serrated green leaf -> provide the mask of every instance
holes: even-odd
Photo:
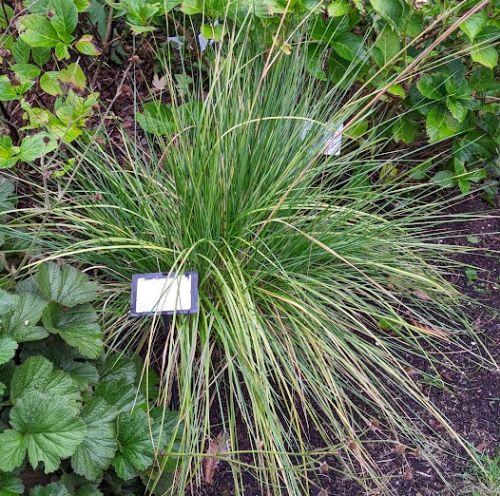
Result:
[[[341,57],[349,61],[352,61],[357,59],[361,59],[365,57],[365,51],[363,45],[363,38],[353,33],[348,32],[344,33],[337,35],[331,43],[333,50]]]
[[[64,42],[60,42],[56,44],[54,52],[57,59],[60,60],[65,60],[70,58],[68,45]]]
[[[445,87],[444,82],[444,77],[440,74],[435,74],[431,75],[425,74],[417,81],[417,88],[422,95],[427,98],[433,100],[440,100],[444,98]]]
[[[9,101],[18,100],[19,96],[16,88],[11,83],[7,75],[2,75],[0,78],[0,101]],[[1,136],[1,138],[9,138],[6,136]],[[5,144],[1,145],[5,147]]]
[[[83,35],[75,44],[75,48],[80,52],[87,55],[94,56],[98,56],[101,52],[93,40],[93,36],[89,35]]]
[[[0,470],[7,472],[9,472],[21,466],[25,458],[27,446],[23,435],[15,430],[8,429],[0,433]]]
[[[148,416],[145,412],[138,410],[129,413],[125,413],[120,415],[117,420],[117,436],[119,448],[113,461],[113,465],[118,476],[125,480],[129,480],[136,476],[139,472],[147,469],[152,465],[154,457],[154,446],[150,436]]]
[[[63,484],[59,482],[54,482],[45,486],[37,485],[29,492],[30,496],[72,496]]]
[[[40,69],[36,66],[32,64],[26,63],[17,63],[13,65],[12,64],[11,68],[20,79],[22,81],[30,80],[35,79],[40,75]]]
[[[86,304],[77,306],[70,309],[61,309],[56,303],[51,303],[45,309],[42,318],[45,328],[52,333],[57,333],[68,344],[77,348],[82,355],[87,358],[96,358],[100,355],[103,346],[101,329],[97,323],[97,315],[91,305]]]
[[[446,106],[450,112],[453,117],[459,122],[463,122],[467,114],[467,109],[458,99],[449,96],[446,100]]]
[[[67,42],[66,36],[71,35],[77,26],[78,20],[78,12],[73,0],[50,0],[48,5],[49,11],[53,11],[53,15],[50,20],[53,27],[57,32],[60,39]]]
[[[64,69],[60,71],[58,80],[67,85],[71,88],[78,90],[84,90],[86,86],[87,82],[86,77],[83,71],[78,63],[72,63]]]
[[[89,280],[86,274],[82,273],[72,266],[66,265],[61,267],[54,263],[50,262],[46,262],[39,267],[38,272],[35,277],[35,282],[41,295],[47,300],[56,302],[67,307],[72,307],[95,300],[96,296],[97,285]]]
[[[149,133],[159,135],[166,135],[173,134],[176,130],[173,114],[169,106],[165,104],[151,102],[144,104],[142,112],[136,114],[136,119],[143,130]]]
[[[23,484],[19,478],[12,474],[4,473],[0,473],[0,496],[11,496],[20,495],[24,493],[24,488]]]
[[[39,83],[41,88],[47,93],[53,96],[61,95],[63,91],[58,81],[59,71],[48,71],[43,74],[40,78]]]
[[[1,289],[0,290],[0,316],[4,315],[11,312],[18,304],[18,295],[9,293]]]
[[[141,395],[136,393],[135,389],[130,387],[130,382],[124,379],[118,379],[120,380],[106,381],[101,381],[96,385],[94,395],[105,399],[117,414],[123,412],[129,411],[137,404],[144,400]]]
[[[200,34],[208,40],[213,40],[219,42],[223,40],[224,34],[224,25],[222,24],[215,25],[207,24],[202,24],[200,28]]]
[[[32,14],[22,18],[19,25],[20,38],[29,45],[33,47],[44,47],[49,48],[54,47],[60,42],[56,31],[47,18],[39,14]]]
[[[12,311],[4,320],[4,326],[8,334],[14,339],[19,342],[31,341],[41,339],[49,335],[45,330],[37,325],[40,321],[42,314],[47,302],[38,296],[27,293],[18,295],[16,307]]]
[[[327,10],[329,17],[335,17],[342,16],[346,14],[351,10],[351,6],[348,1],[344,0],[334,0],[328,5]]]
[[[22,161],[27,162],[31,162],[44,156],[57,148],[58,144],[54,137],[44,131],[25,137],[21,143],[19,156]]]
[[[21,39],[19,37],[14,44],[13,42],[11,49],[14,59],[18,63],[29,63],[31,47]]]
[[[135,364],[129,357],[123,354],[109,353],[99,359],[96,364],[102,381],[111,381],[124,379],[130,383],[135,383],[137,374],[137,370]]]
[[[460,123],[444,108],[440,106],[436,106],[430,110],[426,117],[426,129],[431,143],[443,140],[454,136],[460,128]]]
[[[495,68],[498,62],[498,53],[497,49],[493,46],[486,46],[481,44],[473,46],[471,53],[471,57],[473,61],[491,69]]]
[[[401,49],[401,45],[399,37],[397,33],[388,27],[386,27],[378,37],[373,46],[380,51],[378,52],[374,52],[374,57],[377,64],[382,67],[397,55]]]
[[[43,395],[37,391],[33,391],[20,398],[10,412],[10,424],[15,431],[23,437],[17,440],[27,453],[31,466],[35,469],[40,462],[44,464],[44,473],[50,473],[58,469],[61,459],[68,458],[75,452],[76,448],[82,441],[86,432],[86,425],[75,416],[75,411],[63,403],[60,399]]]
[[[395,122],[392,129],[394,136],[394,140],[397,142],[402,142],[406,144],[412,143],[415,139],[417,135],[418,131],[418,124],[406,117],[402,117]]]
[[[10,181],[5,178],[0,177],[0,215],[4,213],[4,212],[13,208],[15,203],[14,190],[14,184]],[[0,307],[1,309],[1,302]]]
[[[50,48],[40,47],[33,47],[31,50],[31,55],[35,63],[40,67],[42,67],[45,63],[49,61],[51,54],[51,50]]]
[[[77,384],[66,373],[59,369],[55,369],[52,363],[46,358],[42,356],[35,356],[29,358],[21,365],[17,367],[12,377],[10,387],[10,397],[13,404],[16,404],[19,400],[25,396],[29,396],[36,392],[42,394],[47,398],[56,399],[63,403],[65,407],[74,412],[79,412],[81,396]]]
[[[0,365],[6,363],[14,357],[18,346],[17,342],[11,338],[7,336],[0,336]]]
[[[455,176],[452,172],[447,170],[437,172],[431,179],[435,184],[445,188],[450,188],[455,186],[456,182]]]
[[[459,25],[460,30],[464,32],[472,42],[476,37],[482,30],[486,24],[488,19],[487,15],[486,10],[482,10],[482,11],[475,14],[470,17]]]
[[[118,447],[116,439],[116,432],[114,420],[115,415],[109,404],[102,398],[97,397],[92,399],[82,410],[81,417],[87,427],[87,432],[83,441],[77,448],[71,459],[71,464],[74,471],[78,474],[83,476],[88,480],[96,480],[101,476],[102,472],[109,467],[114,457]]]
[[[380,15],[385,18],[393,21],[397,21],[402,16],[403,12],[403,6],[399,0],[370,0],[370,3],[375,11]]]

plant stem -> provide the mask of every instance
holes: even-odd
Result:
[[[0,108],[7,125],[9,128],[11,136],[12,135],[14,143],[17,145],[19,143],[20,139],[18,131],[16,126],[11,122],[9,114],[3,102],[0,102]],[[3,1],[2,4],[3,6]]]

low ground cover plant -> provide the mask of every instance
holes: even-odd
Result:
[[[17,283],[13,292],[0,289],[0,389],[3,398],[0,429],[0,493],[9,495],[24,494],[25,470],[30,466],[41,483],[28,490],[31,496],[126,494],[140,494],[147,486],[152,494],[161,489],[163,494],[169,487],[175,463],[168,454],[176,450],[177,412],[155,408],[157,393],[155,377],[152,371],[144,368],[141,360],[114,353],[103,353],[102,333],[94,307],[97,285],[84,274],[73,267],[48,262],[39,266],[34,275]],[[42,474],[56,474],[58,481],[49,483]],[[8,286],[12,286],[13,279],[4,279]],[[3,188],[10,194],[11,186]]]
[[[381,480],[369,449],[368,432],[374,432],[378,442],[418,453],[434,466],[439,464],[425,438],[410,418],[409,405],[418,405],[439,421],[452,438],[458,439],[408,372],[408,353],[430,364],[439,341],[457,341],[470,326],[460,313],[460,295],[443,277],[454,265],[442,255],[461,248],[436,243],[436,229],[447,219],[441,214],[445,200],[431,201],[431,191],[409,178],[391,174],[394,162],[413,158],[385,153],[386,137],[375,129],[363,147],[343,134],[342,155],[325,155],[325,138],[357,112],[344,103],[337,89],[325,90],[309,72],[303,46],[295,46],[296,56],[255,46],[248,37],[217,58],[208,88],[195,103],[170,107],[169,133],[154,132],[155,121],[150,119],[152,141],[144,147],[124,135],[120,153],[99,139],[79,152],[74,175],[62,195],[57,188],[34,209],[25,210],[18,222],[29,230],[29,219],[41,212],[48,217],[40,241],[53,257],[68,257],[99,268],[107,297],[104,312],[110,344],[147,351],[148,361],[158,363],[162,393],[167,405],[175,392],[183,425],[179,451],[192,454],[206,452],[208,439],[226,439],[218,455],[230,463],[237,486],[241,483],[239,450],[248,454],[263,487],[275,494],[307,494],[307,469],[327,454],[334,455],[341,468],[371,489]],[[135,273],[198,270],[200,306],[197,316],[176,316],[167,330],[151,321],[127,321],[130,278]],[[191,478],[200,478],[202,461],[196,456],[181,458],[176,494],[184,494]],[[323,451],[310,444],[313,433],[334,449]]]

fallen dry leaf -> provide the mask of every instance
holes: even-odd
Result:
[[[330,468],[327,462],[322,461],[319,465],[319,470],[322,474],[326,474],[329,472]]]
[[[152,84],[153,89],[157,92],[160,92],[166,89],[168,80],[167,81],[167,76],[162,76],[161,78],[155,73],[153,77]]]
[[[449,332],[444,330],[435,328],[418,323],[419,322],[412,321],[412,325],[418,329],[420,331],[425,334],[442,339],[448,340],[450,336]]]
[[[207,452],[210,456],[204,459],[203,466],[203,479],[206,484],[212,484],[214,475],[217,468],[220,462],[219,457],[218,459],[220,453],[227,452],[229,449],[229,441],[228,437],[226,433],[221,433],[214,439],[210,439],[208,447]]]
[[[413,292],[414,295],[423,300],[430,301],[432,301],[432,298],[426,293],[422,290],[420,289],[415,289]]]

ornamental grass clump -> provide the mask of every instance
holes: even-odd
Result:
[[[375,129],[361,130],[355,121],[344,131],[341,155],[325,155],[325,138],[359,111],[360,105],[337,87],[320,86],[307,74],[303,45],[293,45],[291,56],[273,50],[260,53],[244,39],[225,52],[217,51],[209,80],[191,101],[156,114],[163,130],[154,135],[155,119],[149,121],[150,140],[146,141],[123,134],[119,148],[98,140],[81,150],[72,176],[42,198],[50,206],[26,210],[20,222],[29,225],[33,216],[45,215],[44,231],[37,232],[40,243],[51,250],[48,259],[66,258],[96,267],[104,290],[102,316],[108,347],[141,350],[160,374],[164,407],[174,402],[183,424],[176,494],[184,494],[188,485],[199,483],[210,440],[224,432],[228,443],[220,456],[231,465],[238,494],[244,469],[253,470],[268,494],[306,495],[322,456],[334,455],[340,469],[356,476],[364,486],[382,484],[371,450],[374,442],[417,449],[432,465],[438,462],[414,420],[425,411],[447,426],[435,439],[454,433],[418,386],[408,364],[412,356],[432,365],[442,342],[455,340],[468,325],[459,313],[459,294],[443,277],[454,265],[442,255],[453,248],[435,242],[441,235],[443,201],[433,201],[428,188],[413,183],[405,173],[406,162],[417,160],[407,152],[392,152],[382,131],[392,124],[384,121]],[[176,315],[166,330],[159,319],[128,319],[130,279],[134,273],[191,270],[199,272],[199,313],[189,316]]]

